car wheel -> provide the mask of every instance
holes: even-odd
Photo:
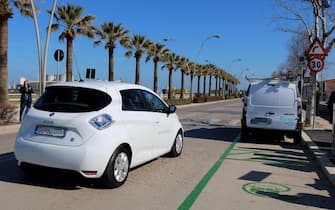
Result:
[[[176,137],[174,141],[173,145],[169,153],[169,156],[174,157],[176,157],[180,155],[182,151],[183,147],[183,136],[181,132],[179,132]]]
[[[126,148],[122,147],[116,150],[113,154],[106,168],[102,178],[103,185],[109,188],[113,188],[118,187],[124,184],[128,176],[129,169],[130,165],[130,157],[129,152]]]
[[[302,139],[301,135],[301,131],[299,132],[298,132],[294,135],[293,140],[294,144],[298,145],[299,144],[301,143]]]

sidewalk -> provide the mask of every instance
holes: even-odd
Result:
[[[315,158],[320,167],[328,178],[331,183],[335,188],[335,155],[332,154],[332,124],[327,120],[321,117],[317,116],[315,119],[314,128],[310,127],[306,127],[303,129],[302,136],[303,140],[311,153]]]

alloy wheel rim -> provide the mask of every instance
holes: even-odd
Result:
[[[176,139],[176,152],[179,154],[181,152],[183,145],[182,137],[181,134],[178,134],[177,138]]]
[[[118,154],[115,160],[114,167],[114,176],[116,180],[116,181],[120,182],[124,181],[127,176],[129,168],[129,163],[127,154],[123,152],[122,152]]]

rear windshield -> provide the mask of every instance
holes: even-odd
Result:
[[[85,88],[75,87],[54,86],[50,87],[47,87],[45,92],[38,100],[35,104],[34,108],[41,110],[53,112],[86,112],[97,111],[105,107],[111,103],[111,97],[107,94],[103,92],[98,90]]]
[[[251,90],[250,101],[252,105],[261,106],[285,107],[292,106],[294,105],[295,101],[295,90],[286,86],[271,85],[267,85],[259,87],[260,86],[254,85],[256,86],[252,86]]]

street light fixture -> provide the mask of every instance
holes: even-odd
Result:
[[[204,45],[206,42],[207,41],[210,39],[214,38],[218,39],[222,37],[221,36],[220,34],[217,34],[210,36],[205,39],[202,43],[198,51],[195,62],[197,62],[201,51],[204,46]]]
[[[231,67],[233,63],[237,62],[241,62],[243,60],[241,58],[237,58],[237,59],[232,60],[230,64],[229,65],[227,70],[230,70],[230,66]]]

